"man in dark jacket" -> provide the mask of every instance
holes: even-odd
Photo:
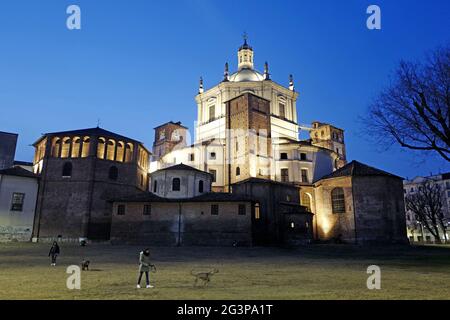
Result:
[[[56,241],[54,241],[52,247],[51,246],[48,256],[50,257],[51,255],[51,266],[56,266],[56,259],[59,254],[60,254],[60,250],[59,246]]]

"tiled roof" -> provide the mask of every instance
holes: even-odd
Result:
[[[38,178],[38,176],[31,172],[27,170],[20,167],[13,167],[11,168],[0,170],[0,175],[6,175],[23,177],[30,178]]]
[[[321,178],[319,180],[329,179],[338,177],[353,176],[388,176],[397,178],[402,179],[402,178],[387,172],[367,165],[354,160],[343,167],[337,170],[332,173]]]
[[[179,164],[157,170],[156,172],[170,170],[183,170],[194,171],[199,172],[205,174],[210,174],[210,173],[200,170],[191,166],[186,165],[182,163],[180,164]]]
[[[99,127],[94,127],[96,128],[92,128],[73,130],[68,131],[54,132],[46,133],[42,136],[53,135],[77,135],[82,136],[86,135],[87,136],[91,135],[100,136],[104,136],[110,138],[120,139],[124,140],[128,140],[140,143],[142,142],[129,138],[115,133],[104,129]],[[39,138],[38,142],[41,140]]]

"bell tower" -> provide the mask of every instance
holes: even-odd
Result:
[[[157,160],[173,150],[186,147],[187,143],[188,133],[188,129],[179,122],[173,122],[171,121],[155,128],[154,127],[155,133],[153,148],[153,157]]]

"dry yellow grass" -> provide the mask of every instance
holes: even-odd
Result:
[[[158,269],[157,274],[151,274],[155,289],[135,289],[138,252],[143,248],[134,246],[116,246],[95,244],[84,247],[62,244],[57,267],[51,267],[47,256],[49,247],[45,244],[0,244],[0,299],[450,299],[450,247],[390,247],[386,248],[343,246],[313,246],[296,249],[266,248],[151,248],[153,259]],[[91,261],[91,271],[82,273],[81,290],[67,290],[66,285],[66,267],[73,264],[79,264],[85,257]],[[193,288],[194,279],[189,272],[197,268],[216,268],[221,271],[214,276],[209,286],[205,288]],[[370,290],[366,289],[367,267],[373,264],[380,266],[382,273],[382,290]]]

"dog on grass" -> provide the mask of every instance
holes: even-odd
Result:
[[[214,269],[212,270],[207,272],[201,271],[202,272],[197,272],[193,270],[191,272],[191,276],[192,274],[195,278],[194,286],[198,286],[197,285],[199,281],[203,282],[203,286],[205,286],[210,282],[213,275],[219,272],[219,270],[218,269]]]
[[[88,260],[83,260],[81,264],[82,270],[83,271],[89,271],[89,267],[90,261]]]

